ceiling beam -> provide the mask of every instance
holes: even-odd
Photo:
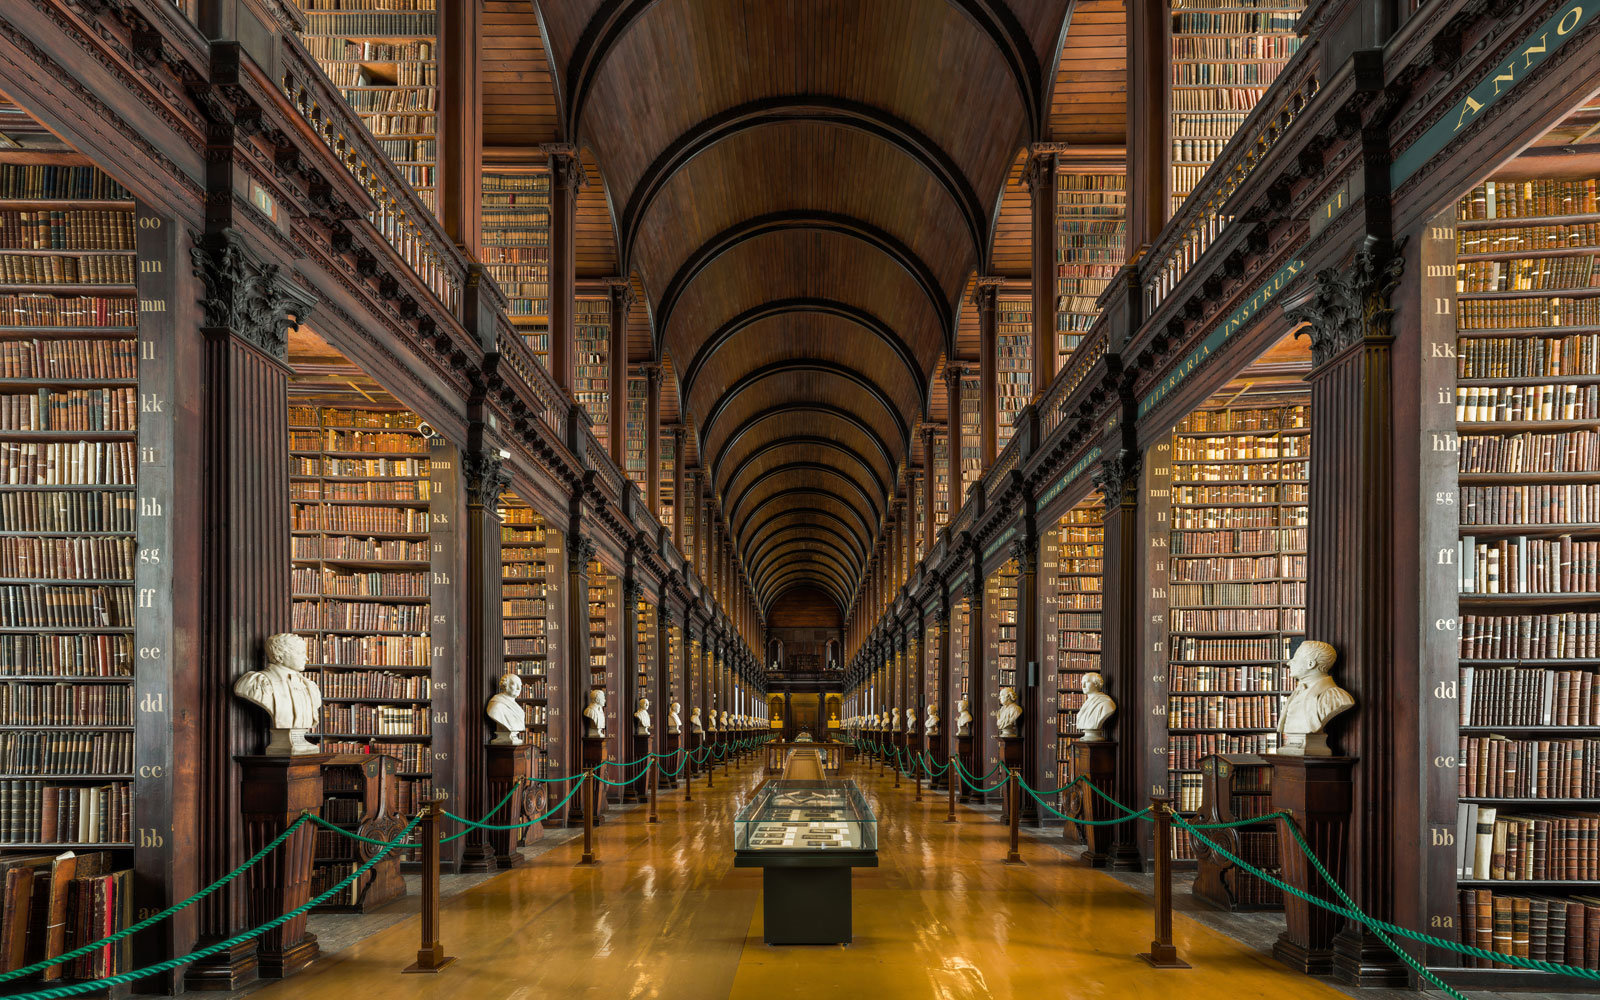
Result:
[[[726,495],[730,492],[742,473],[753,463],[763,456],[781,448],[808,445],[842,453],[858,463],[867,473],[870,480],[877,488],[880,501],[887,507],[891,491],[890,486],[864,458],[851,447],[834,439],[813,435],[791,435],[769,441],[743,458],[723,484],[712,478],[719,494]]]

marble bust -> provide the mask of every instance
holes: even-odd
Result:
[[[316,684],[304,675],[308,656],[306,638],[292,633],[279,633],[268,637],[265,643],[266,664],[263,670],[246,672],[236,680],[233,689],[237,696],[263,709],[270,717],[270,740],[263,754],[270,756],[287,756],[318,753],[320,749],[304,739],[306,731],[317,726],[323,699]]]
[[[490,698],[485,709],[486,715],[495,723],[496,731],[490,745],[519,745],[523,744],[526,727],[526,715],[523,707],[516,700],[522,689],[521,678],[515,674],[503,674],[499,680],[497,693]]]
[[[890,712],[886,710],[881,714],[879,726],[881,730],[886,732],[891,731],[891,719]]]
[[[891,724],[890,727],[892,731],[897,732],[902,731],[901,713],[900,709],[896,708],[890,711]]]
[[[1014,689],[1008,686],[1000,688],[999,697],[1000,706],[995,714],[999,737],[1016,737],[1018,733],[1018,725],[1022,715],[1022,709],[1017,700]]]
[[[679,702],[674,701],[670,703],[667,718],[668,734],[678,734],[681,730],[681,707]]]
[[[650,706],[648,699],[640,698],[637,703],[636,710],[633,715],[634,723],[634,732],[636,736],[649,736],[651,732],[651,718],[648,710]]]
[[[604,690],[598,689],[593,689],[589,692],[587,705],[583,714],[586,721],[584,736],[589,737],[605,737],[605,708],[606,698]]]
[[[971,736],[971,725],[973,718],[970,712],[970,704],[968,698],[961,698],[958,703],[956,724],[958,736]]]
[[[1113,699],[1103,691],[1104,683],[1100,673],[1088,673],[1083,676],[1081,684],[1085,699],[1076,716],[1076,724],[1083,735],[1079,738],[1084,742],[1098,742],[1106,740],[1104,726],[1117,709]]]
[[[1310,756],[1332,756],[1324,729],[1331,719],[1355,706],[1354,697],[1334,682],[1329,674],[1338,655],[1331,644],[1308,639],[1300,645],[1288,663],[1289,673],[1297,684],[1283,706],[1277,728],[1282,737],[1277,753],[1285,755]]]
[[[724,710],[721,714],[721,721],[720,719],[721,729],[726,732],[730,730],[730,714]]]
[[[937,707],[935,706],[930,706],[927,711],[927,715],[924,724],[925,734],[931,736],[938,735],[938,728],[940,720]]]
[[[694,707],[691,711],[690,719],[689,721],[692,733],[701,734],[704,730],[699,707]]]
[[[914,734],[916,730],[917,718],[915,709],[908,709],[906,713],[905,732],[908,736]]]

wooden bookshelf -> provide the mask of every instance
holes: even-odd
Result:
[[[551,584],[563,571],[550,557],[550,535],[544,519],[511,491],[503,494],[499,510],[501,522],[503,673],[518,675],[523,686],[518,701],[523,705],[529,743],[539,749],[537,777],[549,777],[549,743],[553,677],[550,667],[550,622],[557,619],[551,613],[552,599]]]
[[[593,432],[602,445],[608,447],[610,391],[609,382],[609,339],[610,308],[607,299],[579,299],[575,301],[574,384],[573,398],[588,412]]]
[[[980,479],[983,471],[981,453],[981,377],[967,377],[962,379],[961,408],[962,444],[960,460],[961,478],[959,493],[952,501],[952,516],[959,511],[964,502],[968,489]]]
[[[658,471],[658,482],[659,504],[656,513],[659,521],[670,533],[673,529],[676,504],[676,497],[674,493],[674,473],[676,466],[675,433],[670,429],[661,429],[659,446],[660,464]]]
[[[537,360],[549,367],[549,287],[550,243],[549,174],[545,169],[485,169],[481,205],[482,250],[485,267],[508,298],[508,315],[521,331]]]
[[[978,703],[984,722],[978,774],[985,773],[1004,760],[998,738],[999,728],[994,716],[1001,706],[999,695],[1002,688],[1011,687],[1020,699],[1024,694],[1019,687],[1019,595],[1017,566],[1014,560],[1008,560],[993,571],[984,583],[982,686]]]
[[[653,734],[664,729],[667,705],[659,704],[654,682],[658,665],[657,608],[642,597],[636,601],[634,618],[635,668],[630,699],[624,714],[628,734],[633,734],[632,716],[639,698],[649,698]],[[637,756],[632,751],[630,743],[624,760],[632,760]],[[643,787],[636,790],[642,793]],[[652,740],[652,749],[656,744]]]
[[[1169,0],[1170,88],[1168,100],[1170,135],[1169,160],[1170,214],[1175,214],[1301,44],[1294,29],[1305,4],[1296,0]]]
[[[646,378],[630,374],[626,381],[624,472],[637,486],[643,496],[646,492],[648,405]]]
[[[997,383],[997,454],[1006,447],[1013,433],[1013,425],[1018,413],[1027,405],[1032,395],[1033,320],[1031,298],[1001,297],[997,299],[995,368]]]
[[[912,499],[914,540],[913,547],[915,561],[919,562],[927,555],[925,545],[926,533],[925,528],[929,514],[926,503],[926,472],[925,467],[912,473],[910,486]]]
[[[631,710],[624,712],[618,702],[623,698],[616,674],[621,662],[619,642],[620,599],[618,578],[607,572],[597,559],[589,566],[586,620],[587,624],[587,682],[584,690],[601,690],[606,692],[606,721],[607,751],[612,760],[623,761],[631,758],[616,756],[625,750],[619,738],[619,719],[631,717]],[[610,789],[613,798],[620,796],[620,789]]]
[[[1070,743],[1081,735],[1075,716],[1083,701],[1082,676],[1101,670],[1102,582],[1104,567],[1103,501],[1096,491],[1068,509],[1042,542],[1040,573],[1043,608],[1041,623],[1046,677],[1053,666],[1054,684],[1045,688],[1054,708],[1055,772],[1046,779],[1068,774]]]
[[[935,478],[934,485],[934,515],[936,527],[942,528],[950,522],[952,515],[950,460],[950,438],[946,429],[939,429],[934,433],[932,464]]]
[[[1099,313],[1097,299],[1126,260],[1126,174],[1124,166],[1090,168],[1062,163],[1056,175],[1056,230],[1057,284],[1056,335],[1057,369],[1061,369],[1091,328]]]
[[[299,0],[307,22],[301,41],[388,157],[430,210],[437,211],[436,189],[439,91],[436,52],[438,26],[434,0]]]

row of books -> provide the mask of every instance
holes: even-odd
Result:
[[[291,499],[300,500],[362,501],[406,501],[421,502],[430,499],[430,481],[424,477],[390,482],[347,482],[295,481],[291,483]]]
[[[1486,736],[1459,736],[1458,795],[1462,797],[1564,799],[1587,799],[1600,795],[1600,740],[1580,738],[1556,739],[1513,739],[1498,734]]]
[[[1218,555],[1279,552],[1305,552],[1307,537],[1307,528],[1273,528],[1269,529],[1225,529],[1205,531],[1187,530],[1173,533],[1171,544],[1173,555]]]
[[[6,199],[90,201],[95,200],[123,201],[132,199],[131,193],[108,175],[93,167],[52,164],[34,164],[4,163],[0,166],[0,190]]]
[[[1172,559],[1170,579],[1175,582],[1212,582],[1273,580],[1280,578],[1302,579],[1305,575],[1306,559],[1304,554],[1289,553],[1279,555],[1243,556],[1186,555]]]
[[[1271,729],[1276,727],[1281,698],[1277,695],[1257,694],[1233,696],[1178,694],[1169,696],[1168,715],[1168,729]]]
[[[1305,584],[1300,582],[1268,583],[1191,584],[1170,584],[1169,599],[1176,604],[1192,607],[1215,606],[1246,607],[1305,603]]]
[[[0,430],[133,431],[136,427],[138,411],[137,391],[132,388],[103,388],[57,391],[41,388],[32,393],[0,395]]]
[[[1309,438],[1303,435],[1287,436],[1236,435],[1198,438],[1194,437],[1178,437],[1173,443],[1173,460],[1178,461],[1232,461],[1304,457],[1309,455]]]
[[[132,579],[137,545],[131,537],[84,536],[80,537],[0,537],[0,577],[92,579]]]
[[[1172,519],[1174,530],[1275,527],[1305,525],[1309,521],[1305,507],[1287,506],[1263,506],[1241,507],[1215,506],[1193,506],[1198,502],[1199,494],[1187,491],[1208,489],[1212,487],[1178,487],[1174,496],[1184,498],[1184,502],[1173,508]],[[1301,487],[1292,492],[1286,490],[1278,494],[1273,501],[1279,504],[1305,504],[1307,499]]]
[[[1507,254],[1590,247],[1600,250],[1600,221],[1561,224],[1484,229],[1457,228],[1458,255],[1494,253]]]
[[[1236,609],[1212,610],[1173,609],[1170,614],[1173,630],[1178,632],[1273,631],[1299,632],[1304,630],[1305,613],[1303,608],[1279,609]]]
[[[1558,898],[1546,896],[1506,895],[1487,889],[1467,889],[1458,890],[1458,942],[1474,947],[1516,957],[1547,961],[1600,971],[1600,898],[1582,896]],[[1464,955],[1459,960],[1466,968],[1514,968],[1508,964]]]
[[[11,379],[74,380],[131,380],[137,377],[137,345],[133,339],[101,339],[79,340],[49,339],[0,339],[0,377]]]
[[[1221,639],[1186,637],[1173,637],[1171,644],[1171,659],[1185,661],[1231,661],[1235,662],[1256,661],[1285,661],[1289,655],[1289,640],[1274,638],[1227,638]]]
[[[1309,466],[1309,458],[1295,459],[1277,459],[1259,462],[1192,462],[1183,470],[1183,481],[1194,483],[1231,482],[1241,480],[1289,481],[1306,479]]]
[[[1463,299],[1458,302],[1458,329],[1465,331],[1511,329],[1533,327],[1584,327],[1600,325],[1600,298],[1576,298],[1551,296],[1537,298]]]
[[[336,535],[319,537],[296,537],[292,539],[292,555],[297,560],[317,560],[427,562],[429,558],[427,543],[422,541],[384,540]]]
[[[1461,594],[1532,594],[1593,592],[1600,588],[1600,542],[1574,541],[1568,533],[1552,538],[1530,538],[1523,536],[1480,542],[1472,535],[1465,536],[1458,542],[1458,589]]]
[[[1471,261],[1458,264],[1457,291],[1463,293],[1558,290],[1589,287],[1596,282],[1595,257],[1583,255],[1578,256],[1539,257],[1505,260]]]
[[[1600,210],[1596,178],[1566,179],[1540,178],[1514,181],[1489,180],[1469,191],[1458,204],[1458,218],[1465,220],[1498,219],[1593,214]]]
[[[137,316],[137,302],[131,297],[78,296],[30,293],[0,295],[0,327],[50,327],[134,328]]]
[[[359,114],[382,112],[433,111],[437,110],[437,88],[430,86],[396,86],[377,89],[346,90],[343,95],[348,105]]]
[[[317,672],[313,676],[325,698],[413,698],[426,699],[431,697],[431,678],[426,675],[410,674],[404,675],[380,671]]]
[[[1600,685],[1594,684],[1595,674],[1587,670],[1559,670],[1526,665],[1520,667],[1486,668],[1461,666],[1459,687],[1460,721],[1463,726],[1577,726],[1600,725]]]
[[[132,587],[19,584],[0,586],[0,626],[11,628],[67,628],[132,627],[134,614]]]
[[[1600,374],[1600,334],[1591,333],[1549,337],[1463,337],[1458,344],[1458,375],[1463,378],[1540,378]]]
[[[1175,60],[1272,60],[1285,61],[1296,52],[1298,39],[1291,35],[1246,34],[1241,36],[1229,37],[1214,35],[1178,35],[1172,38],[1172,55]],[[1226,6],[1213,2],[1212,6]]]
[[[407,632],[426,632],[429,622],[428,605],[398,605],[370,602],[329,601],[319,604],[311,602],[295,602],[293,609],[293,628],[310,630],[321,629],[348,631]]]
[[[1600,657],[1600,612],[1566,612],[1517,615],[1483,615],[1465,614],[1460,617],[1460,659],[1551,659]]]
[[[0,210],[0,249],[25,250],[131,250],[135,248],[134,216],[124,210],[52,209],[35,211]]]
[[[0,780],[0,844],[34,843],[57,844],[126,844],[132,840],[132,784],[124,781],[95,786],[61,785],[44,780]]]
[[[38,442],[0,441],[0,485],[134,485],[136,470],[134,441],[112,441]]]
[[[430,512],[421,509],[355,506],[316,506],[295,504],[291,507],[292,529],[298,531],[370,531],[394,533],[425,533],[429,531],[431,520]],[[330,557],[324,545],[324,558]]]
[[[1258,35],[1272,33],[1286,33],[1285,39],[1292,38],[1298,18],[1299,4],[1284,3],[1279,9],[1243,9],[1236,11],[1182,12],[1182,7],[1174,5],[1172,31],[1174,38],[1185,34]]]
[[[124,253],[51,254],[47,255],[0,253],[0,281],[9,284],[92,284],[105,285],[132,284],[134,280],[134,256]]]
[[[376,85],[415,86],[436,86],[438,81],[437,65],[431,61],[425,62],[399,62],[385,68],[380,72],[358,61],[346,61],[319,59],[319,65],[332,84],[341,88]],[[385,149],[385,154],[395,158],[393,153]]]
[[[1169,690],[1181,692],[1251,692],[1274,693],[1290,690],[1292,685],[1286,666],[1261,664],[1221,665],[1181,665],[1175,662],[1169,669]]]
[[[397,37],[413,35],[437,35],[437,14],[433,12],[401,12],[384,10],[374,11],[326,13],[307,13],[307,35],[329,35],[351,37]]]
[[[1456,391],[1456,419],[1461,422],[1486,422],[1600,419],[1600,384],[1570,385],[1525,385],[1506,387],[1458,387]]]
[[[367,409],[355,409],[332,406],[320,407],[305,405],[292,405],[288,407],[288,425],[292,428],[363,428],[397,430],[418,428],[422,422],[417,414],[403,410]]]
[[[1213,409],[1201,408],[1191,411],[1175,425],[1174,432],[1180,434],[1203,434],[1211,432],[1229,432],[1236,433],[1310,429],[1311,411],[1309,405],[1290,404],[1281,406],[1249,407]]]
[[[543,617],[536,619],[508,619],[503,622],[503,634],[507,637],[534,637],[534,646],[538,652],[533,655],[538,655],[543,652],[544,635],[546,626]]]
[[[319,643],[313,642],[312,651],[316,661],[325,665],[341,666],[427,667],[431,666],[429,642],[424,636],[323,636]]]
[[[426,735],[430,733],[430,716],[427,706],[392,705],[342,705],[325,703],[322,708],[320,732],[327,735]]]
[[[1504,435],[1464,434],[1459,436],[1459,472],[1467,473],[1588,472],[1600,467],[1600,431],[1576,430],[1556,433],[1526,432]]]
[[[1542,484],[1521,486],[1461,486],[1460,521],[1461,526],[1490,525],[1556,525],[1600,523],[1600,484]]]
[[[133,924],[133,871],[115,869],[110,852],[66,852],[58,854],[13,855],[0,860],[0,972],[13,971],[100,941]],[[37,978],[51,984],[65,979],[96,980],[134,970],[131,936],[113,943],[102,945],[77,958],[48,967]]]
[[[392,743],[347,741],[325,736],[320,739],[319,748],[326,753],[387,755],[399,761],[399,772],[403,774],[417,774],[429,771],[431,767],[431,754],[426,746],[418,743]],[[411,815],[407,810],[401,810],[402,814]]]
[[[371,63],[375,62],[426,63],[434,60],[435,44],[430,39],[402,43],[362,41],[318,33],[302,34],[302,41],[309,54],[320,62],[348,62]]]
[[[351,458],[323,458],[307,456],[291,456],[291,476],[324,477],[343,479],[426,478],[430,473],[431,465],[429,459],[395,458],[355,459]]]
[[[371,433],[362,431],[290,429],[290,449],[294,451],[313,451],[391,453],[427,453],[427,442],[417,434],[389,433]]]
[[[1209,733],[1175,734],[1168,737],[1169,770],[1199,770],[1201,759],[1214,754],[1261,754],[1273,752],[1278,746],[1278,733]]]
[[[121,677],[132,677],[133,637],[125,635],[35,634],[31,635],[0,635],[0,676]]]
[[[128,685],[7,682],[0,682],[0,726],[132,726],[132,691]]]
[[[423,597],[429,594],[429,575],[425,573],[387,572],[340,573],[330,569],[319,570],[307,567],[292,570],[291,588],[295,594],[320,594],[328,596],[371,597]]]
[[[84,775],[130,775],[134,769],[134,751],[133,734],[129,732],[65,732],[14,731],[0,733],[0,773],[60,777]]]
[[[1182,87],[1236,85],[1267,86],[1279,77],[1284,65],[1280,62],[1186,62],[1174,61],[1171,66],[1170,81],[1173,85]]]

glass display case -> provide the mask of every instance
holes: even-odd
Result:
[[[877,851],[876,817],[854,781],[774,780],[766,783],[735,818],[735,851]]]

